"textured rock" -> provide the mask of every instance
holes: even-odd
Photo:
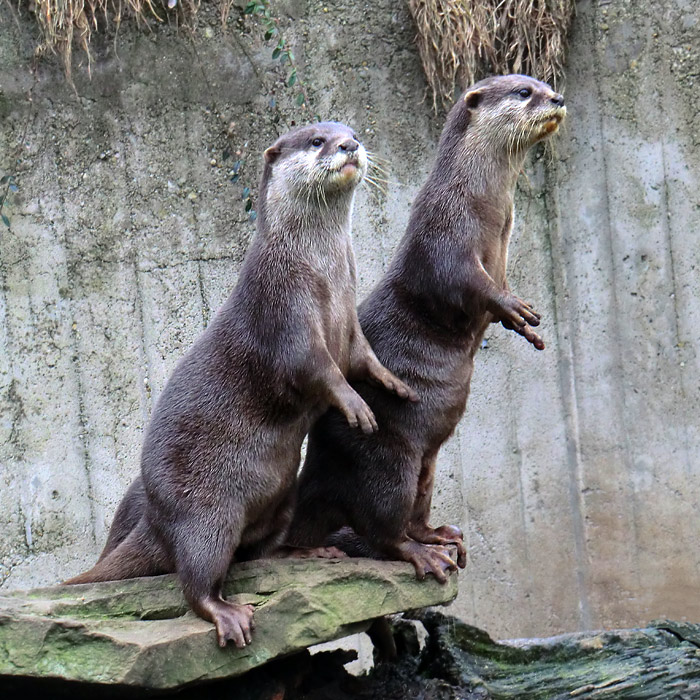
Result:
[[[428,633],[428,643],[423,655],[426,675],[450,684],[456,692],[444,698],[478,700],[558,700],[578,698],[598,698],[606,700],[655,700],[660,698],[691,699],[700,697],[700,625],[659,620],[644,628],[575,633],[548,638],[495,642],[485,632],[438,613],[428,613],[422,617]]]
[[[241,674],[274,658],[367,628],[372,618],[401,611],[449,602],[457,595],[457,577],[453,575],[444,587],[434,580],[416,581],[410,564],[357,560],[283,560],[250,562],[232,568],[225,586],[226,595],[237,601],[256,605],[256,630],[253,645],[241,651],[230,646],[222,650],[217,646],[213,625],[196,617],[188,608],[174,575],[67,587],[60,586],[9,593],[0,599],[0,687],[3,677],[36,677],[154,689],[176,688],[189,683]]]

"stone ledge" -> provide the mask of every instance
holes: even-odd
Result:
[[[336,560],[289,560],[253,561],[231,567],[224,591],[230,599],[255,605],[256,628],[253,645],[241,650],[232,647],[218,648],[213,625],[195,616],[188,608],[175,575],[66,587],[60,586],[7,593],[0,597],[0,681],[3,677],[52,679],[144,689],[174,689],[196,682],[239,675],[270,660],[321,642],[329,641],[366,628],[374,618],[406,610],[448,603],[457,596],[457,575],[452,575],[444,586],[430,578],[418,582],[410,564],[362,559]]]

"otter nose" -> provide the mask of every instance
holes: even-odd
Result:
[[[339,150],[343,152],[347,152],[351,153],[356,151],[359,147],[359,143],[353,139],[347,139],[338,145]]]
[[[560,94],[556,94],[551,98],[551,102],[556,105],[560,107],[564,106],[564,99],[563,95]]]

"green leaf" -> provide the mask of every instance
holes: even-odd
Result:
[[[234,173],[238,173],[242,165],[242,161],[240,159],[233,164],[233,168]]]
[[[251,210],[252,206],[252,201],[251,199],[247,199],[245,206],[245,211],[248,212]]]
[[[230,182],[234,183],[237,182],[240,176],[239,174],[235,174],[230,178]]]
[[[289,56],[288,52],[284,51],[286,52],[282,52],[280,56],[280,61],[283,65],[285,63],[289,60]]]
[[[1,217],[3,222],[8,229],[10,228],[10,221],[6,215],[2,214]]]
[[[242,194],[242,199],[249,199],[250,193],[250,189],[249,187],[245,187]]]
[[[293,70],[290,74],[288,79],[287,84],[289,87],[293,87],[297,80],[297,77],[296,70]]]
[[[304,104],[305,100],[305,96],[303,93],[299,93],[296,98],[296,104],[300,106]]]
[[[257,5],[258,4],[254,1],[256,0],[251,0],[246,6],[244,9],[244,14],[252,14],[256,11]]]
[[[255,210],[251,210],[249,215],[249,219],[252,223],[253,222],[257,219],[257,214]]]
[[[276,28],[272,27],[266,31],[264,36],[266,41],[272,38],[277,32]]]
[[[0,179],[0,185],[4,185],[8,183],[12,176],[10,175],[6,175],[1,178]]]
[[[275,48],[272,53],[272,58],[273,60],[278,58],[280,55],[282,50],[279,46]]]

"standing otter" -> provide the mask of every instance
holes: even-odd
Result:
[[[215,624],[220,647],[232,639],[239,648],[251,642],[253,606],[236,605],[223,599],[220,586],[234,555],[250,557],[272,553],[284,540],[291,519],[301,444],[313,421],[331,405],[340,410],[350,426],[369,434],[378,428],[373,413],[345,377],[372,379],[402,398],[416,399],[415,394],[380,364],[361,331],[355,307],[356,274],[350,232],[353,193],[367,170],[367,155],[350,128],[338,123],[321,123],[290,131],[265,151],[257,234],[245,258],[236,288],[209,325],[177,365],[156,404],[143,443],[140,478],[132,484],[118,510],[103,555],[91,570],[70,580],[70,584],[135,577],[177,571],[189,604],[198,615]]]
[[[402,403],[362,382],[353,384],[377,415],[383,429],[380,434],[361,436],[350,433],[331,409],[311,429],[306,460],[300,478],[297,508],[288,541],[296,546],[321,544],[331,532],[344,528],[330,541],[357,548],[354,553],[367,553],[412,562],[420,579],[430,572],[443,582],[447,571],[457,568],[445,545],[457,545],[457,565],[465,567],[466,553],[460,528],[453,526],[433,528],[428,525],[437,452],[454,430],[466,407],[475,353],[490,322],[498,322],[522,335],[540,351],[545,343],[531,328],[540,324],[540,315],[510,292],[506,281],[507,250],[512,227],[515,184],[528,148],[556,131],[565,114],[562,97],[547,85],[522,74],[488,78],[472,86],[450,111],[440,140],[436,164],[413,204],[407,230],[386,275],[359,308],[360,325],[382,363],[420,392],[420,404]]]

